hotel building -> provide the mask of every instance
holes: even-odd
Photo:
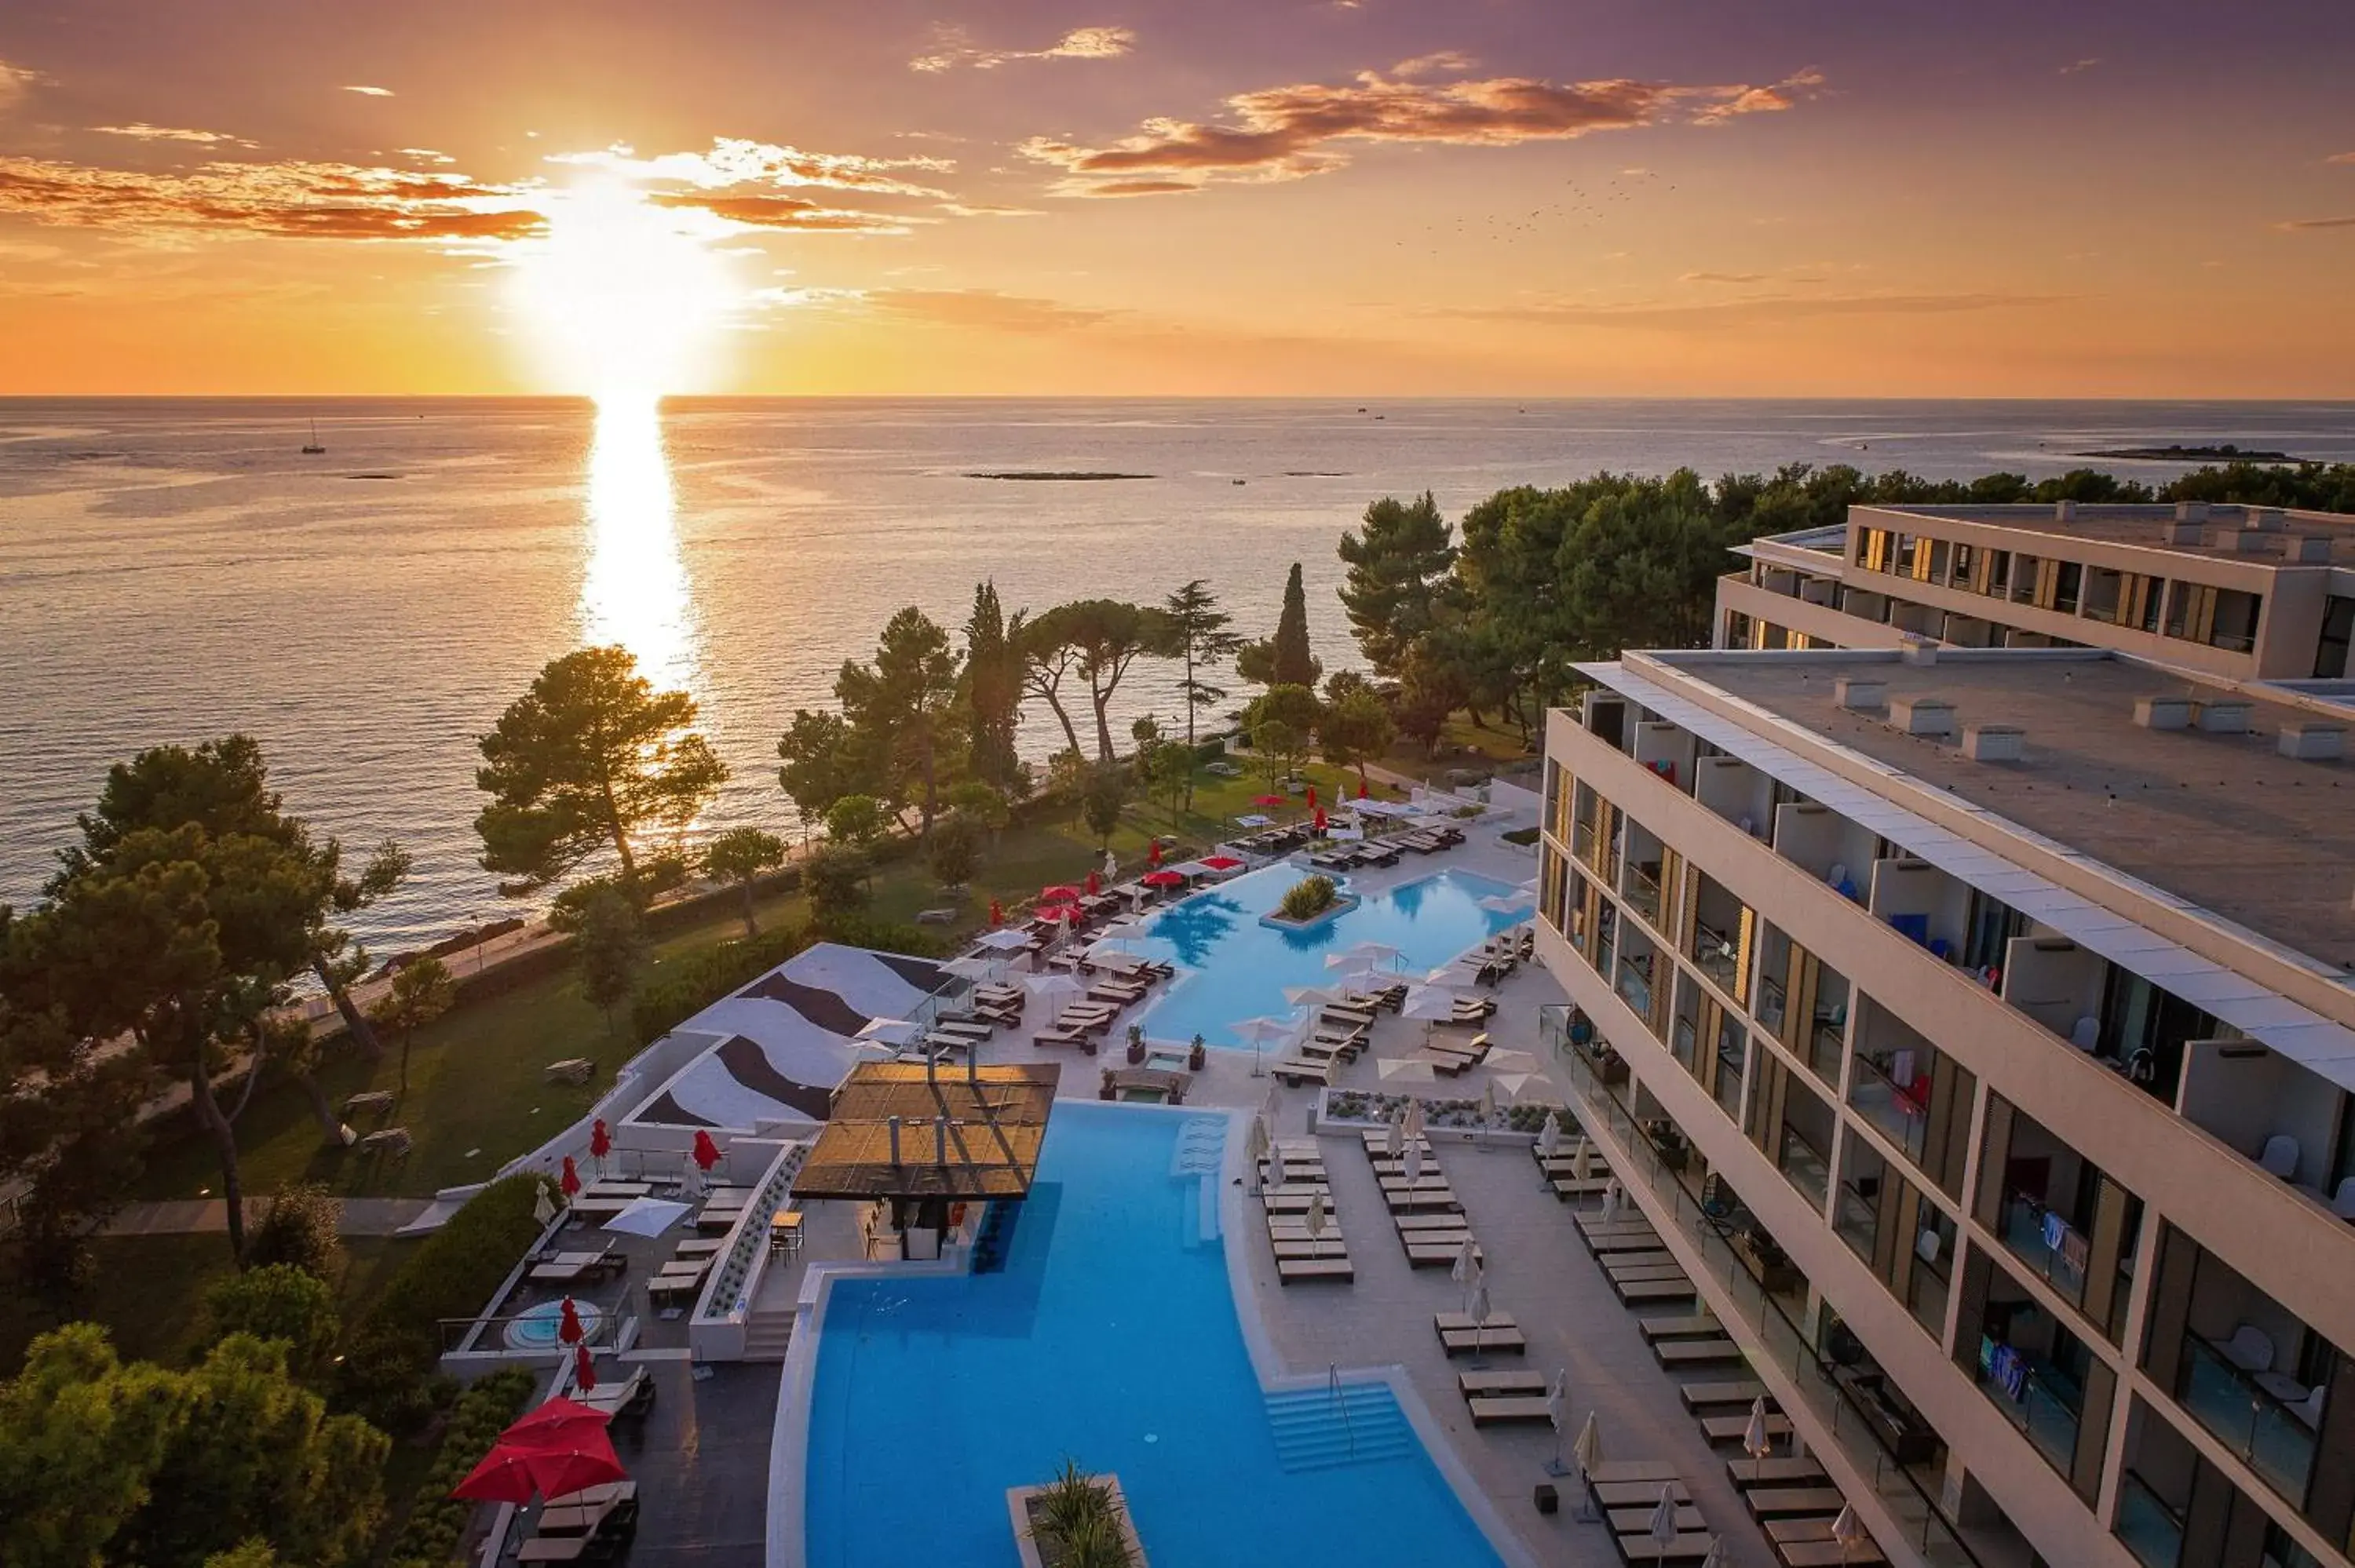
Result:
[[[2355,516],[2231,505],[2083,505],[2064,502],[2056,505],[1857,506],[1844,526],[1762,538],[1742,549],[1749,567],[1720,582],[1715,642],[1724,648],[1891,647],[1922,637],[1961,647],[2106,647],[2226,679],[2342,679],[2355,627]]]
[[[2355,1559],[2355,766],[2344,760],[2345,568],[2304,557],[2351,520],[2089,508],[2031,524],[1989,520],[2022,509],[1856,510],[1844,534],[1762,542],[1720,599],[1726,631],[1804,637],[1800,650],[1636,653],[1582,671],[1594,687],[1548,727],[1539,950],[1572,1000],[1547,1021],[1572,1107],[1795,1426],[1895,1563],[2299,1568]],[[1902,630],[1973,646],[1889,645]]]

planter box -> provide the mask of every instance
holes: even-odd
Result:
[[[1033,1539],[1028,1507],[1030,1499],[1045,1488],[1038,1486],[1009,1488],[1006,1493],[1019,1562],[1023,1568],[1047,1568],[1037,1542]],[[1146,1568],[1146,1561],[1124,1496],[1115,1475],[1108,1473],[1088,1478],[1107,1486],[1121,1512],[1124,1535],[1134,1568]]]
[[[1313,929],[1358,906],[1361,901],[1358,896],[1345,892],[1337,892],[1334,901],[1324,909],[1305,920],[1295,920],[1284,915],[1279,909],[1260,916],[1260,923],[1263,926],[1284,930],[1303,931]]]
[[[1426,1098],[1425,1138],[1433,1144],[1449,1142],[1488,1147],[1524,1147],[1533,1145],[1540,1134],[1537,1129],[1517,1130],[1508,1128],[1446,1125],[1432,1119],[1430,1107],[1438,1101]],[[1336,1097],[1367,1096],[1369,1091],[1329,1088],[1320,1090],[1311,1110],[1311,1130],[1321,1134],[1327,1131],[1353,1136],[1366,1130],[1378,1130],[1386,1123],[1372,1116],[1346,1118],[1334,1114],[1331,1104]],[[1448,1097],[1466,1100],[1472,1097]]]

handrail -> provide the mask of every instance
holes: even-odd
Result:
[[[1356,1456],[1353,1423],[1338,1371],[1337,1362],[1328,1362],[1328,1390],[1342,1417],[1348,1454],[1353,1459]]]

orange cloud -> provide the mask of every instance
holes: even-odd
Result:
[[[208,131],[152,125],[143,122],[122,125],[105,125],[91,127],[94,132],[114,136],[146,141],[162,141],[254,148],[258,143],[230,134]]]
[[[0,59],[0,111],[11,107],[23,97],[30,87],[46,79],[38,73],[27,68],[16,66],[4,59]]]
[[[691,192],[656,192],[645,196],[651,204],[669,210],[705,211],[733,224],[753,228],[811,232],[907,233],[911,220],[889,215],[831,207],[814,200],[761,193],[731,194]]]
[[[23,157],[0,156],[0,211],[54,225],[150,232],[186,231],[339,239],[509,239],[538,233],[546,226],[518,188],[485,185],[462,175],[297,161],[271,164],[212,162],[186,174],[134,172]]]
[[[935,28],[933,51],[909,60],[911,70],[936,74],[962,67],[987,70],[1010,62],[1062,58],[1100,59],[1121,57],[1131,52],[1136,37],[1132,30],[1122,26],[1098,26],[1071,29],[1048,48],[1028,50],[986,49],[974,46],[964,30],[951,26]]]
[[[1337,143],[1372,143],[1502,146],[1673,122],[1714,125],[1741,115],[1785,110],[1822,83],[1821,73],[1807,69],[1774,85],[1681,85],[1617,79],[1559,84],[1522,77],[1439,82],[1421,79],[1427,71],[1461,67],[1461,56],[1442,55],[1407,61],[1389,74],[1365,71],[1347,85],[1292,84],[1236,94],[1226,100],[1227,123],[1203,123],[1160,118],[1146,120],[1135,134],[1100,147],[1039,136],[1020,145],[1025,157],[1060,168],[1071,177],[1060,190],[1071,195],[1164,194],[1191,189],[1216,178],[1266,181],[1302,178],[1343,167],[1348,161]],[[1157,189],[1141,188],[1139,175],[1158,177]]]
[[[2355,228],[2355,215],[2328,217],[2286,220],[2275,227],[2286,231],[2318,230]]]
[[[548,163],[602,167],[634,178],[677,182],[706,190],[756,184],[788,187],[807,186],[943,199],[948,192],[902,177],[902,172],[943,173],[955,169],[954,161],[928,156],[879,158],[855,154],[820,153],[742,138],[715,137],[709,152],[682,152],[641,158],[624,143],[598,151],[552,154]]]

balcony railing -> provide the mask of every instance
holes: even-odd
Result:
[[[2184,1531],[2184,1519],[2130,1468],[2121,1475],[2114,1532],[2144,1568],[2180,1568]]]
[[[1739,969],[1738,957],[1732,938],[1696,920],[1691,946],[1687,954],[1700,970],[1723,991],[1740,1000],[1736,985]]]
[[[1687,1160],[1685,1175],[1665,1163],[1629,1110],[1579,1052],[1563,1051],[1564,1075],[1591,1128],[1605,1128],[1632,1156],[1622,1176],[1651,1191],[1668,1209],[1668,1224],[1691,1239],[1708,1273],[1730,1299],[1733,1316],[1761,1341],[1764,1355],[1796,1386],[1800,1400],[1814,1414],[1925,1561],[1938,1567],[1984,1563],[1955,1522],[1940,1512],[1933,1490],[1897,1460],[1881,1440],[1872,1418],[1833,1377],[1806,1334],[1736,1254],[1729,1237],[1702,1211],[1698,1192],[1686,1180],[1699,1181],[1700,1161]]]
[[[2315,1459],[2317,1436],[2297,1409],[2281,1400],[2200,1335],[2186,1332],[2177,1399],[2200,1423],[2245,1461],[2264,1481],[2292,1504],[2303,1507]]]
[[[1627,907],[1657,929],[1660,922],[1661,893],[1658,881],[1638,865],[1629,868],[1625,896]]]
[[[2067,1478],[2073,1471],[2082,1416],[2083,1394],[2055,1368],[2021,1360],[2015,1363],[2019,1384],[2016,1393],[1996,1375],[1983,1353],[1975,1380],[1997,1409],[2025,1434],[2060,1475]]]
[[[1999,1217],[2001,1237],[2009,1252],[2042,1277],[2073,1306],[2083,1306],[2087,1275],[2085,1261],[2080,1255],[2086,1239],[2064,1220],[2047,1218],[2051,1211],[2026,1194],[2013,1193],[2006,1196]]]

